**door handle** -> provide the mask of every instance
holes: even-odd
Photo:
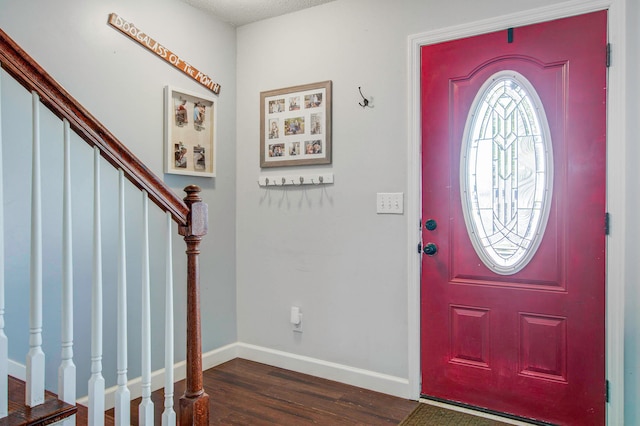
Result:
[[[433,219],[429,219],[427,220],[426,220],[424,225],[427,230],[432,231],[436,229],[437,227],[437,222]]]
[[[432,243],[426,243],[423,249],[424,254],[425,254],[429,256],[434,256],[437,252],[438,250],[436,244]]]

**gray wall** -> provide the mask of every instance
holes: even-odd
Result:
[[[408,377],[408,294],[407,247],[418,243],[407,239],[407,215],[376,215],[376,192],[407,192],[408,118],[408,35],[520,10],[517,3],[506,0],[483,2],[405,0],[397,3],[381,0],[339,0],[311,9],[241,27],[238,31],[238,118],[244,123],[238,126],[237,239],[238,332],[240,341],[400,377]],[[259,139],[259,92],[324,80],[333,80],[333,162],[332,166],[283,170],[260,170],[256,143]],[[302,173],[311,170],[334,172],[335,184],[320,188],[264,189],[256,184],[258,176]],[[294,335],[288,322],[288,306],[299,305],[304,313],[303,336]],[[361,108],[360,85],[365,95],[373,98],[373,108]],[[527,7],[542,6],[551,1],[527,2]]]
[[[1,0],[0,5],[0,27],[152,170],[182,197],[184,187],[190,184],[201,185],[203,200],[209,204],[210,230],[202,245],[201,279],[203,351],[208,351],[236,341],[235,246],[235,120],[236,100],[235,29],[181,2],[171,0],[153,1],[80,2],[72,0],[51,2]],[[108,16],[112,11],[132,22],[155,39],[205,73],[222,86],[218,99],[218,157],[216,178],[204,178],[163,174],[163,87],[167,85],[209,96],[215,95],[107,24]],[[3,123],[4,167],[7,215],[7,285],[8,299],[6,316],[11,358],[23,364],[28,350],[28,305],[14,303],[14,295],[23,302],[27,302],[29,236],[24,234],[29,224],[29,213],[17,209],[29,205],[30,133],[30,95],[3,74]],[[47,388],[56,389],[60,350],[60,276],[61,172],[51,167],[53,157],[61,160],[61,125],[43,109],[43,161],[51,174],[43,180],[45,221],[52,229],[45,234],[45,296],[43,344],[47,357]],[[74,188],[75,298],[75,357],[80,381],[89,380],[89,309],[91,293],[92,152],[80,141],[74,138],[73,163]],[[107,356],[115,349],[115,295],[107,296],[116,283],[116,236],[117,175],[103,162],[102,182],[105,308],[105,378],[108,386],[115,384],[115,358]],[[128,253],[133,259],[128,262],[128,278],[130,311],[129,350],[136,355],[140,337],[139,302],[140,298],[139,233],[141,219],[139,194],[130,187],[127,192]],[[165,218],[151,204],[152,302],[157,307],[152,314],[153,370],[163,367],[164,235],[158,226]],[[177,330],[185,330],[185,244],[175,231],[173,240],[175,297],[178,310],[175,314]],[[182,332],[176,340],[176,362],[185,358],[185,336]],[[129,359],[129,378],[138,377],[140,361],[138,356]],[[14,224],[26,226],[18,233]],[[78,396],[86,392],[81,386]]]
[[[407,240],[407,216],[376,216],[375,206],[376,192],[407,192],[407,171],[409,107],[408,36],[561,3],[550,0],[520,2],[493,0],[480,2],[420,0],[339,0],[312,9],[244,26],[238,29],[238,115],[237,214],[237,244],[238,331],[239,341],[400,377],[408,377],[408,278],[407,246],[416,242]],[[332,166],[278,170],[260,169],[257,145],[259,138],[259,92],[323,80],[333,80],[333,162]],[[623,195],[628,201],[624,211],[615,212],[617,218],[627,214],[627,228],[617,235],[625,234],[627,282],[608,282],[610,289],[626,286],[625,353],[625,396],[625,413],[628,425],[640,421],[636,400],[638,395],[638,304],[637,277],[639,273],[637,212],[639,195],[637,166],[640,154],[636,138],[638,131],[638,86],[635,77],[629,78],[627,143],[619,143],[628,149],[628,187]],[[258,176],[302,173],[311,170],[335,173],[335,184],[322,188],[264,189],[257,185]],[[627,0],[628,52],[614,46],[614,58],[627,61],[627,76],[638,76],[638,5]],[[302,307],[304,327],[302,336],[294,335],[288,322],[288,307],[294,304]],[[373,99],[374,108],[361,109],[358,85]]]
[[[640,159],[640,147],[638,135],[640,135],[640,101],[640,84],[638,80],[640,73],[640,32],[637,25],[640,20],[640,4],[634,0],[628,0],[626,25],[627,31],[627,52],[618,52],[618,55],[626,54],[627,68],[627,81],[628,95],[625,101],[628,122],[626,150],[628,175],[627,184],[627,228],[621,231],[626,235],[625,260],[627,267],[626,275],[627,283],[613,282],[608,283],[609,288],[625,285],[625,305],[621,307],[625,313],[624,353],[625,357],[624,369],[625,375],[625,424],[640,424],[640,407],[637,402],[640,397],[640,338],[640,273],[639,251],[640,229],[638,218],[640,209],[640,170],[638,166]]]

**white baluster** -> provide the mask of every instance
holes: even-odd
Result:
[[[139,409],[139,424],[152,426],[154,422],[153,402],[151,400],[151,332],[150,309],[150,278],[149,257],[148,204],[148,195],[146,191],[142,191],[143,197],[143,201],[142,248],[142,299],[141,316],[142,338],[142,361],[141,365],[142,380],[141,387],[142,399]]]
[[[39,98],[35,90],[32,94],[33,121],[32,128],[32,163],[31,236],[30,281],[30,332],[29,343],[30,347],[26,361],[26,381],[25,404],[31,407],[44,403],[45,355],[41,348],[42,342],[42,222],[41,199],[40,156],[39,102]]]
[[[67,403],[75,405],[76,401],[76,367],[73,361],[73,269],[72,243],[71,190],[70,130],[69,123],[65,118],[63,122],[64,132],[64,160],[63,183],[63,212],[62,237],[63,241],[62,290],[62,328],[61,332],[62,342],[61,364],[58,371],[58,398]],[[75,425],[75,416],[64,420],[62,424],[66,426]]]
[[[124,173],[121,168],[119,171],[119,208],[118,273],[117,316],[117,388],[115,396],[115,422],[116,426],[130,425],[130,391],[127,385],[127,374],[128,370],[127,357],[128,353],[127,346],[127,306],[126,257],[125,208],[125,182]]]
[[[0,106],[0,418],[6,417],[8,413],[8,340],[4,330],[5,293],[4,276],[4,232],[3,187],[2,146],[2,115]],[[0,87],[0,105],[2,100],[1,91],[1,84]]]
[[[105,390],[105,383],[102,374],[102,313],[103,309],[102,294],[102,261],[101,238],[100,192],[100,150],[94,146],[94,213],[93,236],[93,272],[92,295],[92,319],[91,324],[92,328],[91,343],[91,376],[89,382],[89,412],[88,423],[93,426],[99,426],[104,424]]]
[[[174,362],[174,346],[173,295],[173,281],[172,276],[173,272],[172,265],[172,219],[171,214],[167,211],[166,242],[166,256],[165,260],[166,268],[165,322],[165,372],[164,403],[164,411],[162,415],[162,426],[174,426],[176,423],[176,414],[173,408],[174,380],[174,374],[173,370]]]

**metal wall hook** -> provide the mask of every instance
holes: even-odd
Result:
[[[359,105],[364,108],[368,106],[369,105],[369,101],[367,98],[366,99],[362,93],[360,85],[358,88],[361,96],[363,98],[363,102],[359,102]]]

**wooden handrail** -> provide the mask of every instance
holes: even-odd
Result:
[[[97,146],[100,150],[102,157],[117,169],[122,169],[127,179],[140,189],[147,191],[150,199],[162,210],[171,214],[173,218],[178,224],[183,226],[187,224],[188,207],[170,188],[153,173],[103,125],[82,106],[9,37],[5,32],[0,29],[0,61],[2,68],[6,71],[30,92],[34,91],[39,95],[41,103],[61,119],[66,119],[74,131],[91,146]]]

